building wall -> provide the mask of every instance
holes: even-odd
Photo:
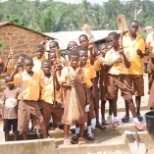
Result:
[[[1,56],[3,60],[6,60],[8,55],[10,51],[10,46],[12,47],[13,51],[13,57],[15,58],[17,54],[24,53],[30,55],[28,56],[33,56],[34,46],[38,43],[40,43],[43,39],[44,41],[45,36],[42,35],[42,36],[38,34],[20,27],[19,27],[12,25],[5,25],[7,26],[0,27],[0,41],[5,47],[5,49],[3,50],[1,50]]]

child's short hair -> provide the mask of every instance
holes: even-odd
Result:
[[[24,64],[25,62],[25,61],[29,61],[33,62],[33,61],[32,57],[26,56],[24,59]]]
[[[41,44],[36,44],[34,48],[34,50],[39,49],[44,49],[44,46]]]
[[[50,64],[50,60],[46,59],[41,62],[41,66],[42,66],[47,63],[48,64]]]
[[[49,48],[50,46],[50,44],[52,43],[55,44],[59,49],[59,45],[57,41],[51,41],[49,44]]]
[[[88,50],[82,47],[80,47],[78,51],[79,51],[79,55],[81,51],[85,51],[88,55]]]
[[[119,38],[120,35],[116,32],[110,32],[108,36],[108,37],[112,37],[111,36],[115,38]]]
[[[82,37],[86,38],[89,42],[88,36],[85,34],[81,34],[78,39],[80,39]]]
[[[77,51],[73,51],[75,52],[69,52],[68,56],[70,60],[71,57],[79,57],[79,52]]]
[[[19,59],[19,57],[23,58],[23,59],[29,55],[24,54],[20,54],[16,56],[16,59]]]
[[[107,44],[103,43],[102,43],[100,44],[99,44],[98,49],[99,51],[102,46],[107,46]]]
[[[78,46],[77,42],[73,41],[70,41],[68,44],[66,49],[69,50],[69,45],[72,43],[76,44]]]
[[[136,20],[132,20],[129,25],[133,24],[131,23],[137,23],[135,24],[139,25],[139,22]]]
[[[48,55],[49,54],[53,53],[56,54],[56,52],[54,51],[49,51]]]

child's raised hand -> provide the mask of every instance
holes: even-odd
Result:
[[[143,55],[148,56],[150,54],[150,50],[148,49],[146,49],[145,52],[145,54]]]
[[[55,69],[51,71],[51,74],[53,77],[54,78],[58,77],[56,75],[57,70]]]
[[[124,54],[124,49],[123,48],[119,48],[119,52],[120,54]]]
[[[143,56],[144,56],[141,50],[139,49],[136,50],[137,56],[138,54],[141,59]]]
[[[13,52],[11,51],[8,56],[8,59],[12,59],[13,55]]]
[[[67,60],[63,60],[63,64],[64,66],[68,66],[68,61]]]
[[[56,67],[56,71],[61,70],[62,70],[62,68],[61,64],[57,64]]]
[[[20,62],[19,62],[18,61],[15,67],[17,69],[23,66],[22,65]]]
[[[94,47],[93,44],[90,43],[88,46],[88,50],[92,51]]]

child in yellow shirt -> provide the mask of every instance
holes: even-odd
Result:
[[[21,91],[18,97],[19,101],[18,110],[18,132],[19,130],[22,134],[23,139],[27,139],[27,135],[28,127],[29,122],[32,117],[36,117],[35,118],[39,124],[40,127],[42,132],[43,137],[46,138],[47,136],[46,128],[45,125],[43,117],[38,102],[40,94],[40,74],[33,72],[32,67],[33,69],[34,64],[33,63],[33,59],[30,57],[25,57],[24,62],[24,71],[20,72],[19,73],[15,75],[16,69],[17,71],[20,66],[20,64],[18,64],[14,71],[12,73],[10,79],[11,80],[13,79],[15,84],[20,84],[21,90]]]
[[[59,123],[61,123],[61,119],[63,114],[63,109],[61,108],[56,108],[55,105],[55,101],[57,101],[56,93],[60,90],[60,86],[57,78],[56,71],[56,69],[54,73],[53,71],[52,73],[50,61],[49,60],[46,60],[42,61],[42,67],[43,73],[40,80],[40,97],[40,101],[42,104],[42,112],[46,126],[47,130],[48,129],[49,121],[52,116],[52,118],[56,126],[58,126]]]

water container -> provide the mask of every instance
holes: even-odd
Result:
[[[146,119],[147,131],[150,133],[154,134],[154,111],[149,111],[151,112],[147,112],[145,115]]]

